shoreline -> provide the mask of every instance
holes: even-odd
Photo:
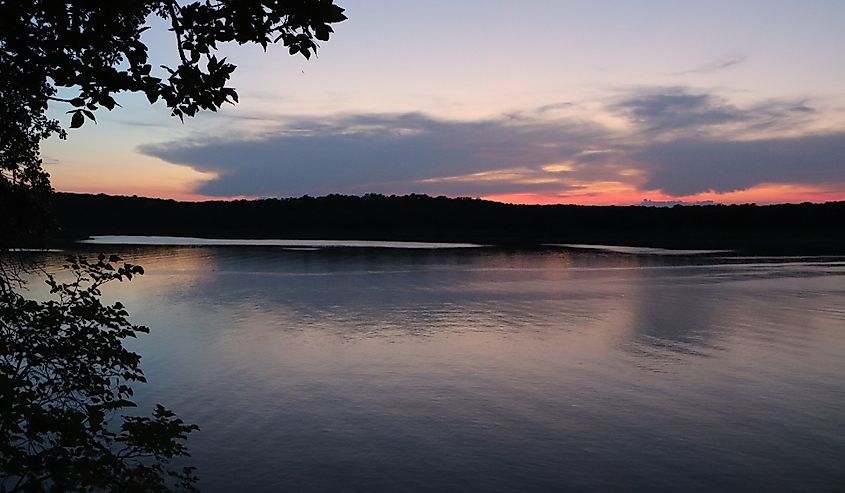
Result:
[[[57,227],[48,246],[66,245],[89,237],[111,235],[188,237],[223,240],[261,240],[405,242],[479,244],[513,248],[535,248],[550,244],[599,245],[676,250],[731,250],[742,254],[765,255],[793,255],[798,254],[845,255],[845,201],[820,204],[679,206],[668,208],[633,206],[511,205],[477,199],[436,197],[420,195],[396,196],[377,195],[309,197],[222,202],[183,202],[135,197],[57,193],[54,199]]]

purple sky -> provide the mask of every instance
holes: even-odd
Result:
[[[72,132],[67,142],[48,141],[43,150],[56,189],[185,198],[280,196],[334,193],[422,193],[484,197],[519,202],[636,203],[645,198],[769,202],[845,199],[845,1],[610,1],[574,2],[554,0],[484,1],[339,0],[349,18],[312,61],[287,56],[284,49],[227,46],[223,50],[238,67],[232,84],[239,89],[242,104],[180,123],[160,104],[150,107],[142,96],[125,95],[114,112],[97,114],[99,123]],[[167,63],[175,56],[171,34],[155,23],[147,39],[156,63]]]

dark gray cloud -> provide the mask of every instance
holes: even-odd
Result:
[[[220,178],[200,186],[199,193],[218,196],[237,195],[281,195],[309,193],[392,191],[398,192],[452,190],[456,186],[448,180],[426,181],[432,179],[523,168],[531,168],[575,158],[589,146],[606,142],[611,136],[599,126],[557,122],[524,122],[510,124],[506,119],[469,122],[439,120],[419,114],[367,114],[341,116],[330,119],[302,120],[286,125],[277,131],[247,140],[229,140],[225,138],[204,138],[192,141],[141,146],[140,152],[173,163],[184,164],[201,171],[220,173]],[[469,193],[487,193],[505,184],[494,176],[480,176],[475,186],[462,180]],[[537,183],[522,183],[528,188],[536,188]]]
[[[845,183],[845,132],[822,135],[813,135],[789,138],[746,141],[700,140],[686,139],[649,145],[634,156],[648,173],[647,188],[660,189],[672,195],[687,195],[710,190],[725,192],[744,189],[763,183],[790,183],[813,184]]]
[[[648,191],[658,189],[677,196],[712,190],[723,192],[746,188],[763,183],[793,183],[816,184],[845,183],[845,132],[782,138],[758,139],[757,134],[788,129],[793,135],[816,111],[803,101],[767,101],[743,109],[717,96],[681,88],[648,88],[628,93],[607,108],[630,119],[635,132],[612,130],[597,124],[563,118],[551,119],[544,113],[569,106],[569,102],[520,112],[518,119],[512,116],[474,121],[450,121],[419,114],[355,114],[290,120],[271,131],[248,137],[219,135],[141,146],[142,153],[201,171],[218,173],[218,178],[202,184],[196,192],[212,196],[277,196],[336,193],[422,193],[472,196],[514,193],[553,193],[579,189],[591,181],[625,182]]]
[[[714,96],[707,94],[693,94],[682,88],[649,89],[630,95],[611,107],[627,116],[643,130],[659,132],[685,130],[729,123],[741,122],[747,117],[746,113]]]
[[[764,130],[792,125],[806,120],[807,115],[815,111],[803,101],[787,101],[775,100],[763,102],[748,108],[740,108],[730,103],[721,97],[706,93],[694,92],[682,87],[669,87],[667,88],[646,88],[626,94],[622,99],[611,106],[612,110],[629,118],[642,132],[654,135],[667,134],[675,136],[681,136],[692,133],[711,133],[722,127],[727,127],[734,132],[739,126],[744,132]]]

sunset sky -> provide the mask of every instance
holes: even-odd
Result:
[[[658,201],[783,202],[845,200],[845,2],[838,0],[649,1],[477,0],[338,0],[349,18],[311,61],[287,55],[286,49],[227,46],[222,51],[238,67],[231,83],[240,93],[240,104],[180,122],[160,103],[150,106],[143,95],[122,95],[120,109],[97,113],[98,124],[71,131],[67,141],[47,140],[42,151],[56,190],[190,199],[380,193],[468,196],[523,203],[633,204],[646,199]],[[174,41],[164,26],[154,22],[147,39],[154,65],[167,64],[176,56]],[[64,107],[50,110],[65,121]]]

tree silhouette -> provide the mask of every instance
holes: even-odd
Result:
[[[123,304],[105,305],[100,301],[100,287],[107,282],[129,280],[144,271],[114,256],[90,261],[84,257],[68,258],[69,283],[46,274],[52,297],[46,301],[29,300],[18,292],[35,267],[12,262],[7,254],[10,247],[43,245],[51,222],[49,205],[52,189],[40,156],[40,142],[50,136],[67,137],[61,122],[46,115],[49,105],[66,104],[70,128],[80,127],[101,108],[111,110],[118,106],[114,96],[122,92],[143,92],[151,103],[162,100],[179,119],[238,101],[236,90],[226,85],[236,66],[214,55],[220,43],[284,44],[290,53],[310,57],[333,31],[331,25],[345,19],[342,9],[329,0],[93,0],[74,2],[51,0],[0,0],[0,491],[163,491],[195,488],[196,478],[191,468],[171,469],[170,460],[188,454],[183,440],[196,429],[159,405],[151,417],[120,414],[133,407],[131,383],[145,381],[139,366],[140,356],[125,349],[121,341],[148,330],[130,323]],[[153,67],[142,37],[152,16],[168,22],[179,58],[178,65]]]
[[[81,2],[50,0],[4,1],[0,2],[0,122],[0,211],[5,243],[33,237],[41,225],[31,219],[21,222],[18,218],[31,216],[38,207],[24,208],[20,192],[33,191],[29,198],[36,205],[44,203],[39,194],[49,191],[48,177],[39,158],[39,142],[52,135],[67,137],[59,122],[46,116],[49,103],[63,103],[69,107],[70,127],[74,129],[95,118],[95,111],[101,108],[112,110],[118,105],[113,96],[121,92],[143,92],[151,103],[162,100],[176,117],[194,116],[200,110],[215,111],[224,104],[238,102],[237,90],[226,85],[236,67],[225,59],[218,59],[215,53],[220,43],[257,44],[264,47],[281,42],[291,54],[300,54],[308,58],[318,49],[318,41],[326,41],[333,31],[331,25],[345,19],[342,9],[330,0],[200,0],[185,3],[174,0],[92,0]],[[147,20],[154,16],[169,23],[179,57],[179,65],[153,67],[141,35],[148,29]]]
[[[69,257],[67,267],[72,280],[63,283],[48,275],[51,299],[41,302],[29,300],[9,288],[0,292],[0,454],[0,488],[4,491],[167,491],[171,489],[194,490],[196,479],[192,468],[169,469],[170,460],[188,454],[183,440],[198,427],[185,423],[159,404],[151,417],[121,415],[119,426],[112,421],[115,414],[133,407],[131,382],[145,382],[140,366],[140,356],[123,348],[122,340],[149,331],[146,327],[131,324],[123,304],[103,305],[100,300],[100,287],[109,282],[128,280],[144,272],[141,267],[122,262],[118,256],[100,256],[94,263],[83,257]]]

